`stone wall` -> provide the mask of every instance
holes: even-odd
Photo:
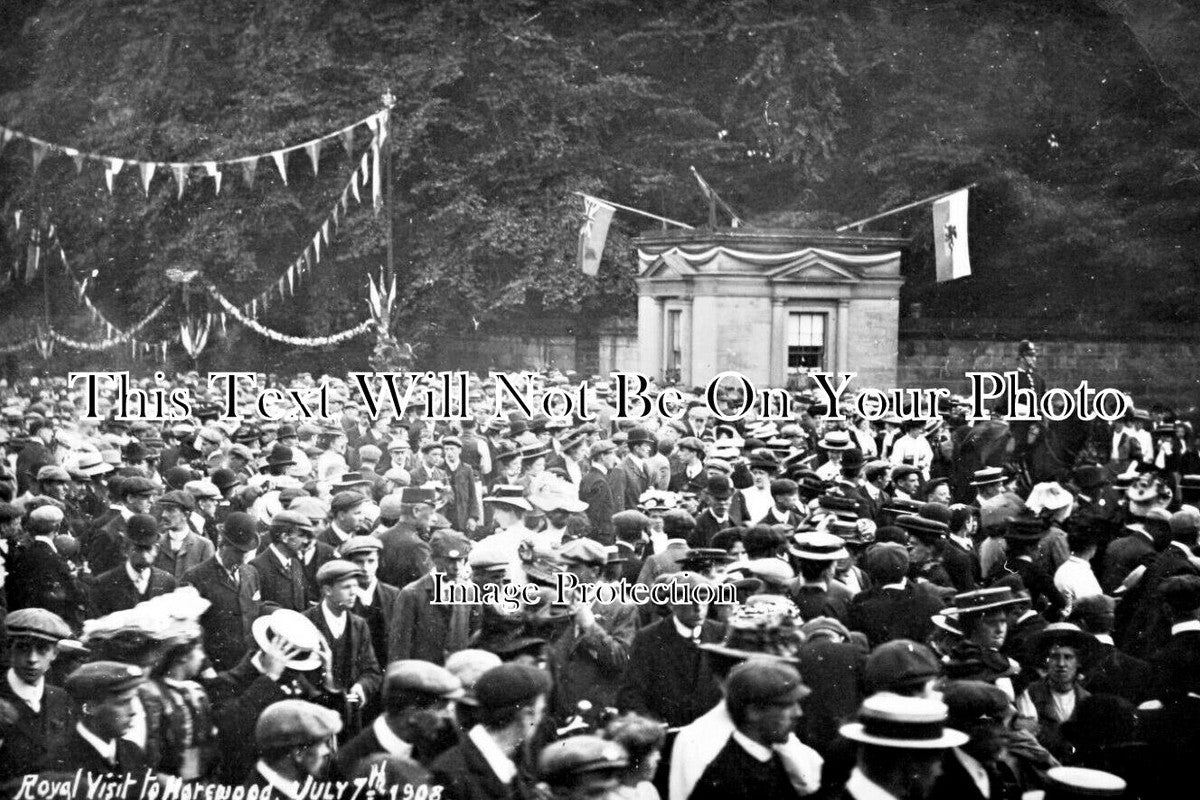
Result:
[[[1195,410],[1200,403],[1200,341],[1171,339],[1128,341],[1100,340],[1086,341],[1038,339],[1039,356],[1038,367],[1050,387],[1073,389],[1084,379],[1094,388],[1112,387],[1131,393],[1139,407],[1158,400],[1180,410]],[[899,385],[906,388],[943,386],[956,393],[967,393],[968,385],[964,376],[967,371],[1003,371],[1016,368],[1016,341],[999,342],[985,340],[918,337],[908,335],[902,330],[899,345]]]

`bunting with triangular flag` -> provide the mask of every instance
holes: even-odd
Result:
[[[286,154],[282,151],[276,151],[271,154],[271,156],[278,170],[285,187],[288,183],[288,180],[286,168]]]

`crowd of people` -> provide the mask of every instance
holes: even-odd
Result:
[[[594,421],[493,413],[495,385],[482,379],[470,396],[477,418],[450,422],[424,418],[424,403],[367,417],[345,380],[259,376],[290,388],[332,387],[328,418],[271,421],[269,407],[224,419],[199,374],[176,376],[200,401],[189,420],[117,420],[108,391],[95,418],[63,379],[0,386],[0,552],[5,608],[0,689],[0,783],[8,795],[30,796],[31,776],[145,774],[159,781],[263,787],[296,800],[308,781],[363,777],[431,799],[557,798],[696,800],[809,796],[858,800],[1107,796],[1175,797],[1200,743],[1200,474],[1189,426],[1166,409],[1133,410],[1104,448],[1030,486],[1018,441],[998,463],[963,469],[959,448],[973,426],[953,401],[930,419],[828,420],[813,395],[799,390],[794,419],[718,421],[698,396],[680,419],[614,420],[603,378],[590,380]],[[588,602],[554,591],[565,572],[582,582],[687,587],[665,605]],[[533,585],[520,605],[442,602],[435,585]],[[703,602],[722,586],[737,602]],[[549,386],[573,380],[557,373],[543,376]]]

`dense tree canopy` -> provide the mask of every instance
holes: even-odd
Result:
[[[871,226],[914,236],[906,293],[938,314],[1079,317],[1080,323],[1126,319],[1191,320],[1197,312],[1196,211],[1200,180],[1194,68],[1177,32],[1196,22],[1174,2],[970,2],[693,0],[455,0],[332,2],[313,0],[28,0],[10,4],[26,24],[7,33],[0,62],[0,121],[44,139],[97,152],[163,161],[230,158],[304,141],[378,109],[383,91],[393,91],[394,242],[401,289],[399,334],[415,341],[544,312],[587,318],[633,310],[630,238],[646,221],[618,215],[598,278],[581,276],[573,262],[582,191],[700,224],[708,212],[687,169],[693,163],[752,224],[824,227],[974,181],[971,217],[972,279],[933,286],[928,218],[922,211]],[[0,186],[4,209],[54,221],[78,271],[95,272],[93,298],[119,322],[134,319],[171,288],[167,268],[199,269],[236,298],[249,298],[273,283],[312,235],[357,161],[327,146],[316,178],[301,152],[289,164],[289,187],[264,163],[252,188],[230,173],[219,196],[199,182],[179,200],[169,174],[158,175],[145,198],[136,175],[122,174],[111,197],[97,167],[77,174],[69,158],[47,159],[33,175],[26,145],[5,149]],[[365,275],[383,264],[387,222],[362,206],[345,221],[327,258],[293,300],[275,307],[264,319],[281,330],[314,335],[349,326],[364,316]],[[0,311],[41,308],[41,285],[5,289]],[[0,258],[11,263],[17,241],[9,223]],[[75,311],[68,295],[55,291],[56,314]]]

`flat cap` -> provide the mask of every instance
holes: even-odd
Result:
[[[285,510],[277,513],[271,519],[270,525],[273,527],[282,527],[287,526],[300,528],[307,531],[313,531],[313,525],[311,519],[302,513],[292,510]]]
[[[365,574],[361,567],[347,560],[336,558],[326,562],[319,567],[316,574],[316,579],[319,585],[324,586],[333,584],[348,579],[357,579]]]
[[[135,688],[145,681],[146,675],[140,667],[115,661],[97,661],[81,665],[65,679],[64,688],[79,703],[100,701]]]
[[[475,684],[475,697],[479,707],[495,710],[530,704],[539,696],[549,694],[551,687],[550,676],[543,670],[527,665],[512,663],[506,663],[489,670],[479,677]]]
[[[16,519],[20,519],[23,515],[22,510],[16,506],[6,502],[0,502],[0,523],[10,521]]]
[[[415,659],[393,661],[387,668],[383,681],[383,694],[385,703],[397,692],[416,692],[447,699],[458,699],[464,695],[462,683],[459,678],[445,668],[427,661]]]
[[[995,720],[1002,719],[1009,706],[1009,701],[1003,690],[991,683],[975,680],[961,680],[948,682],[942,689],[943,699],[949,710],[949,724],[954,725],[964,725],[985,718]]]
[[[809,620],[801,626],[801,633],[807,641],[819,638],[829,638],[838,637],[842,641],[849,641],[851,637],[849,630],[841,621],[833,617],[820,616]]]
[[[692,436],[685,436],[678,441],[676,445],[678,449],[684,449],[692,451],[696,453],[702,458],[706,455],[706,448],[704,444],[699,438]]]
[[[368,552],[379,552],[382,548],[382,541],[375,536],[369,535],[356,535],[351,537],[341,544],[337,551],[342,558],[348,558],[353,554]]]
[[[40,482],[58,482],[69,483],[73,481],[67,470],[59,466],[53,465],[46,465],[39,468],[35,479]]]
[[[465,695],[459,701],[475,706],[474,687],[479,678],[489,670],[502,664],[502,660],[498,655],[486,650],[470,648],[453,653],[447,657],[444,668],[460,680]]]
[[[135,546],[141,548],[147,548],[157,545],[159,541],[158,523],[154,516],[143,514],[135,514],[127,520],[124,534],[127,540]]]
[[[896,639],[878,645],[868,656],[864,665],[864,682],[868,692],[893,691],[922,683],[942,675],[941,663],[931,649],[924,645],[907,639]]]
[[[625,769],[629,762],[628,753],[620,744],[594,735],[577,735],[553,742],[544,747],[538,758],[538,772],[541,778],[551,785],[587,772]]]
[[[732,705],[755,705],[767,703],[800,688],[802,697],[809,694],[809,690],[803,683],[799,673],[792,665],[772,659],[759,658],[750,660],[736,666],[730,673],[726,683],[726,697]]]
[[[184,511],[194,511],[196,507],[193,495],[186,491],[177,490],[173,490],[165,493],[158,501],[161,506],[174,507]]]
[[[327,515],[327,508],[324,502],[318,498],[304,493],[291,499],[287,506],[287,510],[300,513],[314,523],[324,520]],[[281,500],[283,499],[281,492]]]
[[[72,632],[62,618],[50,611],[40,608],[32,607],[9,612],[5,618],[5,629],[9,638],[23,637],[55,642],[72,637]]]
[[[65,516],[62,509],[52,503],[46,503],[34,509],[30,512],[30,521],[36,523],[40,523],[48,527],[52,527],[62,522]]]
[[[329,709],[303,700],[287,699],[272,704],[261,713],[255,727],[255,743],[260,751],[276,748],[287,748],[322,741],[340,732],[342,728],[342,721],[339,714]]]
[[[652,522],[651,518],[640,511],[632,509],[619,512],[613,515],[611,520],[617,532],[629,532],[642,531],[648,529]]]
[[[351,510],[365,503],[367,498],[361,493],[354,491],[340,491],[333,496],[330,502],[330,509],[331,513],[336,514],[345,511]]]
[[[185,491],[190,494],[197,500],[220,500],[222,496],[220,488],[213,481],[202,479],[187,482],[184,487]]]
[[[600,440],[591,445],[589,452],[589,459],[594,460],[605,454],[617,450],[617,446],[612,440]]]
[[[568,542],[562,546],[559,552],[559,556],[562,561],[570,563],[589,564],[601,567],[607,563],[607,553],[604,546],[592,539],[586,538],[580,538]]]
[[[456,559],[467,558],[471,549],[471,540],[462,533],[451,529],[442,529],[433,534],[430,538],[429,543],[431,555],[435,557]]]
[[[257,522],[253,516],[244,512],[231,512],[226,518],[221,529],[220,542],[233,547],[243,553],[255,550],[259,542]]]
[[[375,463],[382,459],[382,450],[378,447],[372,444],[366,444],[359,447],[358,454],[361,461],[366,461],[370,463]]]

